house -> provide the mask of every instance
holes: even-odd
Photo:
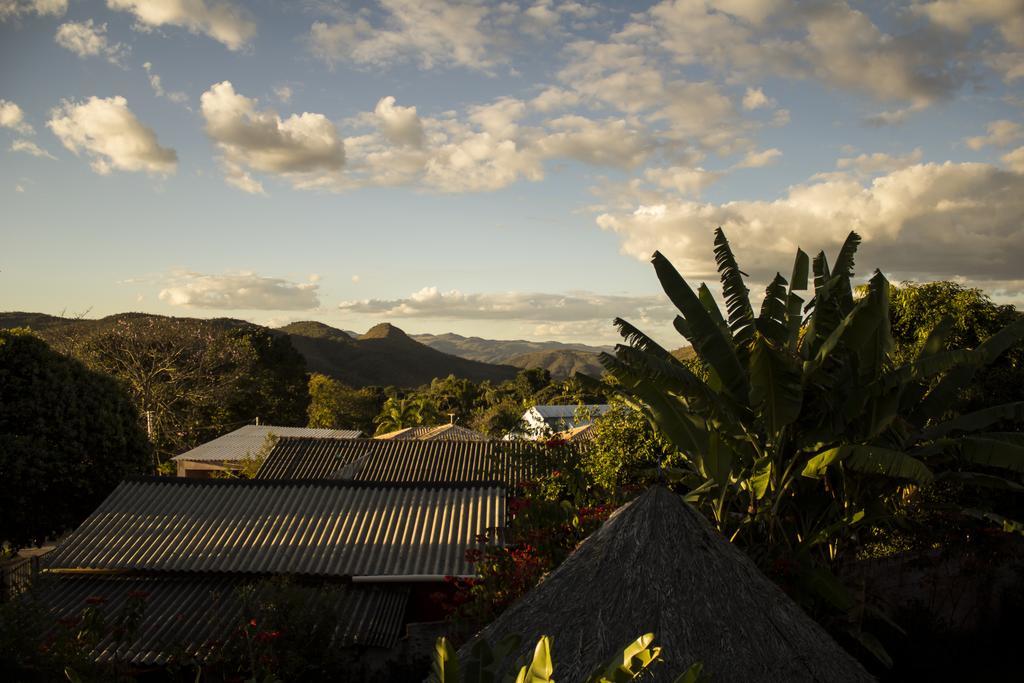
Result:
[[[360,439],[346,440],[299,438],[284,437],[278,441],[254,477],[258,480],[285,479],[338,479],[369,483],[423,483],[446,484],[454,482],[498,482],[511,490],[524,481],[534,479],[550,467],[550,458],[545,458],[547,448],[534,442],[496,441],[441,441]]]
[[[362,437],[363,433],[358,430],[323,429],[264,425],[247,425],[172,458],[176,465],[177,476],[181,477],[200,478],[209,477],[218,472],[235,469],[246,459],[258,456],[269,445],[267,440],[270,435],[278,437],[309,437],[337,439],[348,439]]]
[[[832,681],[868,682],[875,679],[754,564],[739,548],[722,538],[700,514],[667,488],[655,486],[618,510],[556,569],[462,647],[459,655],[466,657],[480,638],[494,646],[513,633],[522,639],[506,656],[506,665],[531,652],[542,635],[551,637],[559,680],[581,680],[642,634],[653,633],[663,659],[644,680],[672,682],[695,663],[703,663],[703,671],[717,681],[801,682]]]
[[[261,579],[286,576],[308,593],[308,599],[336,611],[340,624],[337,645],[358,645],[383,657],[396,645],[410,623],[434,622],[441,616],[431,597],[447,576],[473,577],[475,567],[466,560],[466,551],[479,545],[478,536],[505,525],[505,489],[499,485],[475,482],[381,484],[336,480],[313,481],[167,478],[140,478],[123,481],[83,524],[43,559],[39,599],[58,618],[79,614],[86,604],[108,603],[113,609],[135,596],[145,595],[146,605],[140,626],[129,636],[113,634],[93,650],[97,659],[116,659],[143,664],[164,664],[175,653],[202,658],[238,628],[242,607],[237,589],[247,585],[265,586]]]
[[[421,426],[405,428],[374,436],[375,439],[390,440],[414,440],[482,441],[489,440],[486,435],[455,424],[445,424],[437,426]]]
[[[521,418],[521,432],[509,436],[514,439],[517,435],[527,438],[549,438],[555,434],[589,424],[595,418],[605,414],[611,407],[607,404],[591,404],[587,405],[536,405],[528,409]]]

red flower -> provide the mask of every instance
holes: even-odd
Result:
[[[249,625],[252,627],[256,627],[257,623],[255,618],[254,618],[250,620]]]

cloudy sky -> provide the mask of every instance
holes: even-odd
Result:
[[[777,269],[787,274],[795,247],[833,252],[851,228],[866,238],[858,263],[864,274],[878,266],[893,280],[953,279],[984,288],[997,300],[1024,303],[1024,4],[1021,0],[935,0],[870,2],[763,0],[667,0],[660,2],[385,0],[378,2],[249,0],[0,0],[0,309],[98,316],[128,310],[207,317],[228,315],[273,324],[311,318],[356,331],[386,319],[407,330],[597,342],[615,338],[608,320],[618,314],[658,334],[672,318],[647,259],[660,248],[693,280],[715,279],[710,233],[723,225],[756,292]]]

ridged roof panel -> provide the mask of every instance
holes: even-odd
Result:
[[[440,486],[373,486],[341,481],[275,481],[155,479],[123,481],[87,520],[44,560],[50,571],[75,569],[313,575],[318,576],[472,576],[474,567],[465,560],[465,550],[476,545],[476,535],[505,524],[505,490],[496,483]]]
[[[348,430],[295,427],[285,427],[269,425],[247,425],[174,457],[173,460],[204,461],[237,461],[256,454],[262,449],[268,436],[272,434],[278,437],[306,437],[328,439],[345,439],[360,438],[363,434],[358,430]]]
[[[60,576],[44,581],[34,597],[57,619],[77,619],[87,606],[96,606],[106,615],[113,615],[122,610],[133,594],[144,602],[141,621],[128,637],[118,637],[112,632],[94,647],[93,655],[97,661],[121,661],[142,665],[165,664],[174,654],[203,659],[216,652],[240,625],[244,613],[238,590],[248,582],[237,578],[220,576],[158,577],[86,577]],[[409,592],[408,588],[358,585],[319,587],[296,587],[299,595],[333,610],[337,616],[338,630],[333,640],[339,647],[352,644],[390,648],[401,634]],[[256,583],[257,600],[270,589],[265,583]]]
[[[256,479],[282,479],[291,478],[314,479],[343,479],[355,481],[389,483],[414,482],[499,481],[510,487],[536,477],[543,464],[543,446],[534,443],[509,441],[437,441],[364,439],[348,440],[281,439],[266,459],[256,475]]]

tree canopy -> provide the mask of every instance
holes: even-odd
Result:
[[[124,477],[144,473],[149,468],[150,450],[139,414],[127,392],[114,379],[86,368],[82,363],[53,351],[44,341],[25,330],[0,330],[0,515],[0,541],[17,547],[51,538],[78,524]]]

